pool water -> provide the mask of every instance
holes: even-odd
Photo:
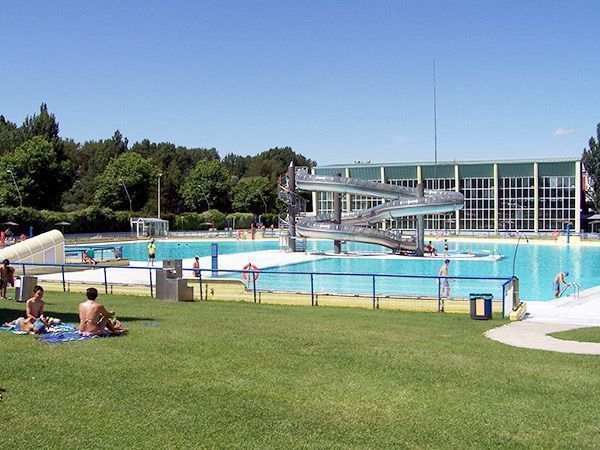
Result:
[[[549,300],[553,297],[552,282],[558,272],[567,270],[570,274],[566,281],[578,281],[582,290],[600,285],[600,247],[571,246],[528,243],[522,239],[518,248],[514,272],[521,280],[520,296],[526,300]],[[438,259],[407,259],[397,258],[374,259],[359,256],[353,257],[319,259],[305,263],[275,267],[268,269],[284,273],[292,271],[395,274],[414,275],[437,275],[442,262]],[[505,257],[499,261],[453,260],[450,265],[450,276],[511,277],[516,243],[456,242],[450,242],[450,251],[466,253],[469,249],[474,253],[496,251]],[[158,241],[157,246],[157,259],[186,258],[210,256],[211,242],[176,242]],[[317,276],[315,282],[315,291],[331,292],[370,293],[372,282],[368,277],[352,278]],[[437,295],[437,284],[432,280],[377,278],[377,293],[397,290],[397,284],[401,283],[410,294]],[[218,241],[220,254],[244,253],[254,251],[279,249],[279,243],[275,240],[259,240],[255,241]],[[453,294],[467,290],[494,290],[498,294],[499,283],[465,282],[456,281],[452,286]],[[143,260],[147,258],[147,242],[123,244],[123,257],[134,260]],[[342,247],[345,252],[390,252],[381,246],[359,243],[347,243]],[[305,290],[310,288],[308,277],[287,274],[285,285],[293,289]],[[310,251],[332,251],[332,241],[309,240],[306,247]],[[259,279],[260,288],[274,289],[281,285],[281,276],[263,277]],[[434,247],[443,247],[440,242],[433,242]]]

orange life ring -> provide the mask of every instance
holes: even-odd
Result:
[[[244,266],[242,270],[242,278],[246,281],[255,281],[259,278],[258,267],[249,262],[249,263]]]

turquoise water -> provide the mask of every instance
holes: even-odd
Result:
[[[570,271],[567,281],[577,281],[583,290],[600,284],[600,247],[562,246],[528,243],[522,239],[518,249],[514,273],[521,279],[521,298],[528,300],[549,300],[553,297],[552,282],[558,271]],[[415,275],[437,275],[442,262],[434,259],[374,259],[362,257],[325,259],[268,269],[283,273],[281,276],[264,274],[258,279],[257,286],[263,289],[273,289],[310,290],[310,279],[306,276],[286,274],[291,271],[314,272],[338,272]],[[473,243],[456,243],[450,242],[450,251],[466,253],[469,249],[474,252],[495,251],[505,256],[501,261],[454,260],[450,265],[450,276],[511,277],[515,244],[477,242]],[[437,295],[437,284],[433,280],[378,278],[376,288],[377,294],[400,293],[414,295]],[[371,277],[329,277],[322,275],[314,278],[314,287],[317,292],[343,292],[370,293],[372,288]],[[182,258],[191,258],[195,255],[210,256],[211,242],[196,242],[182,243],[159,241],[157,245],[157,259]],[[218,241],[220,255],[280,248],[276,240],[260,241]],[[492,291],[497,297],[501,292],[500,282],[457,281],[451,284],[452,295],[478,291]],[[146,260],[146,242],[123,244],[123,257],[134,260]],[[356,243],[348,243],[342,248],[346,251],[389,251],[379,246]],[[332,251],[332,241],[308,241],[308,249],[314,251]],[[440,242],[433,242],[437,248],[443,247]]]

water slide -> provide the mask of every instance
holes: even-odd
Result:
[[[320,214],[316,216],[297,218],[296,231],[299,236],[310,238],[321,238],[352,241],[382,245],[397,251],[414,251],[418,245],[414,236],[403,236],[394,232],[377,229],[370,227],[385,220],[417,215],[451,213],[464,207],[464,196],[459,192],[439,190],[425,190],[423,197],[417,198],[417,189],[352,178],[317,175],[297,171],[295,178],[295,186],[301,190],[315,192],[329,192],[376,197],[388,200],[374,207],[343,214],[340,225],[333,222],[333,214]]]

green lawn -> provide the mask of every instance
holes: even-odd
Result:
[[[600,357],[562,354],[514,348],[483,338],[482,332],[502,322],[469,321],[468,316],[336,308],[293,307],[217,302],[173,304],[133,297],[102,296],[101,300],[130,326],[129,336],[57,345],[45,345],[32,337],[0,332],[0,387],[5,390],[0,406],[0,447],[104,448],[289,447],[572,447],[587,448],[600,446]],[[80,295],[47,293],[47,310],[72,322]],[[17,317],[20,304],[0,301],[0,320]]]
[[[560,339],[577,341],[582,342],[589,342],[600,343],[600,327],[588,327],[586,328],[582,328],[561,332],[550,334],[554,337]]]

